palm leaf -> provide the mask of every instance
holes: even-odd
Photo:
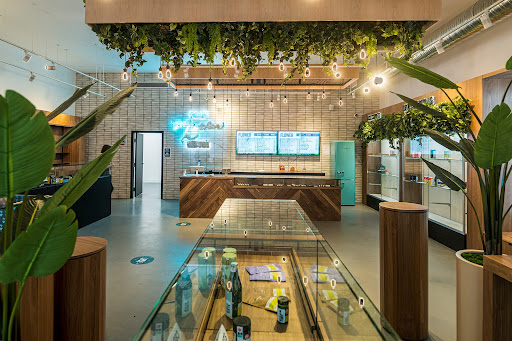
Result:
[[[52,130],[43,112],[34,115],[35,108],[26,98],[11,90],[7,90],[5,98],[0,95],[0,197],[12,197],[17,193],[22,193],[29,189],[37,186],[41,183],[51,170],[55,156],[55,144]]]
[[[419,102],[405,96],[392,92],[394,94],[401,98],[402,100],[411,106],[425,113],[430,114],[434,116],[443,118],[444,119],[448,119],[447,115],[444,113],[429,107],[420,103]]]
[[[47,116],[48,121],[50,121],[54,118],[56,117],[67,109],[80,98],[87,93],[87,91],[95,84],[93,83],[91,84],[86,86],[80,89],[78,89],[74,92],[72,96],[70,97],[58,107]]]
[[[75,218],[75,213],[71,210],[67,211],[66,206],[58,206],[32,224],[28,230],[20,234],[5,252],[0,260],[0,283],[6,284],[25,280],[30,276],[42,277],[52,274],[59,270],[66,262],[72,254],[75,246],[78,228],[78,224]]]
[[[481,127],[475,145],[475,159],[476,163],[480,168],[489,169],[506,163],[512,159],[512,120],[511,109],[507,104],[496,105],[486,118]]]
[[[463,151],[463,148],[460,143],[453,140],[450,137],[443,133],[427,128],[424,129],[424,130],[426,134],[430,136],[432,139],[446,148],[452,151],[456,151],[461,152]]]
[[[58,190],[44,205],[39,214],[41,217],[60,205],[64,205],[70,207],[92,186],[110,163],[112,160],[119,146],[126,136],[124,136],[105,152],[81,168],[77,174],[67,183]]]
[[[431,162],[423,158],[422,159],[437,177],[452,190],[457,191],[466,189],[466,183],[462,180],[456,176],[444,169]]]
[[[389,63],[394,67],[408,76],[419,80],[424,83],[432,85],[440,89],[457,89],[460,87],[448,79],[421,66],[413,65],[402,59],[397,58],[393,57],[389,57],[385,59]]]
[[[58,148],[65,146],[90,132],[102,122],[106,118],[115,112],[119,108],[126,98],[130,97],[137,86],[137,82],[116,93],[116,95],[94,110],[83,120],[71,129],[57,141],[56,146]]]
[[[506,69],[508,70],[512,70],[512,57],[510,57],[506,63]]]

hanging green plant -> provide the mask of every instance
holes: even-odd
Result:
[[[339,65],[350,63],[357,65],[366,66],[370,58],[376,54],[378,45],[391,53],[396,52],[407,58],[414,52],[421,48],[421,41],[425,22],[289,22],[285,23],[271,22],[234,22],[230,23],[181,23],[159,24],[99,24],[92,27],[100,42],[110,49],[119,51],[121,58],[126,57],[125,68],[131,68],[145,64],[144,53],[151,47],[164,63],[172,64],[176,72],[185,62],[195,66],[202,61],[212,65],[217,52],[222,55],[222,63],[226,67],[233,61],[241,70],[240,79],[244,79],[253,73],[263,59],[267,60],[269,65],[276,60],[287,61],[292,67],[287,78],[291,80],[296,72],[303,77],[311,54],[320,56],[324,66],[329,66],[337,56],[343,57],[343,61],[338,61]],[[361,49],[365,49],[366,58],[361,59],[360,55]]]
[[[393,140],[397,139],[401,143],[405,138],[412,139],[425,134],[425,129],[430,129],[450,135],[457,134],[463,135],[469,132],[469,127],[471,123],[471,113],[462,98],[456,97],[453,102],[442,102],[435,104],[424,104],[428,107],[446,114],[446,117],[437,115],[411,107],[406,111],[384,116],[380,118],[368,122],[364,121],[360,123],[358,130],[354,133],[354,137],[361,141],[363,147],[374,141],[388,140],[393,148],[398,148],[399,146],[393,145]]]

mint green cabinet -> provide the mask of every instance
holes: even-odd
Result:
[[[331,175],[337,179],[340,179],[340,186],[342,187],[341,194],[341,205],[355,205],[355,141],[335,141],[331,143]]]

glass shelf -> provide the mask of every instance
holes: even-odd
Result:
[[[171,282],[144,323],[134,340],[151,340],[157,330],[162,331],[162,340],[167,340],[171,331],[178,330],[184,340],[214,340],[222,324],[232,339],[233,323],[225,314],[225,294],[228,283],[224,278],[223,250],[228,247],[235,252],[242,284],[242,315],[251,318],[251,337],[255,340],[281,339],[295,339],[354,340],[354,334],[360,340],[396,340],[400,339],[317,229],[298,204],[292,200],[226,199],[177,274]],[[290,299],[289,320],[287,325],[278,324],[276,312],[265,309],[266,303],[272,301],[277,289],[283,290]],[[254,281],[248,273],[248,267],[263,266],[273,263],[280,275],[275,276],[268,272],[266,276],[279,279],[271,281]],[[349,304],[349,323],[344,325],[337,313],[337,304],[341,299]]]
[[[370,142],[367,149],[368,151],[367,173],[370,174],[371,182],[368,182],[367,189],[367,194],[384,201],[398,201],[400,194],[400,183],[399,179],[400,169],[400,157],[399,150],[391,147],[388,140]],[[387,169],[388,173],[383,172]],[[397,145],[397,141],[395,141],[395,145]]]
[[[385,176],[398,177],[398,175],[385,173],[381,172],[373,171],[368,171],[369,174],[376,174]]]
[[[393,157],[395,158],[399,155],[395,154],[369,154],[368,157]]]

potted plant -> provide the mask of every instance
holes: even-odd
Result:
[[[73,212],[70,208],[95,182],[112,160],[123,138],[107,151],[81,168],[77,174],[57,191],[39,210],[39,205],[31,205],[27,198],[29,190],[41,184],[51,171],[54,161],[56,149],[66,145],[85,135],[92,130],[107,117],[116,111],[122,103],[135,89],[137,84],[130,85],[93,111],[57,141],[55,141],[49,122],[68,108],[88,91],[92,84],[77,91],[61,105],[47,116],[42,112],[36,112],[34,105],[18,93],[8,90],[3,98],[0,94],[0,198],[5,198],[5,224],[0,233],[0,304],[0,336],[3,341],[10,341],[20,338],[19,313],[20,301],[27,279],[31,276],[40,277],[52,274],[59,270],[72,255],[76,241],[78,225]],[[23,203],[14,210],[14,198],[17,193],[24,193]]]
[[[468,123],[469,139],[459,134],[460,142],[455,141],[445,134],[429,129],[425,129],[426,133],[437,142],[450,150],[460,152],[470,166],[474,168],[478,177],[482,206],[479,211],[467,194],[465,182],[448,171],[424,159],[423,160],[432,171],[451,189],[463,193],[475,215],[479,229],[482,243],[482,250],[462,250],[456,253],[457,263],[457,339],[465,341],[482,340],[483,300],[483,255],[502,255],[502,241],[503,223],[512,206],[505,208],[505,199],[507,184],[512,168],[509,162],[512,158],[512,115],[510,107],[504,101],[512,83],[510,82],[502,98],[501,104],[495,106],[483,122],[478,116],[460,91],[460,87],[452,81],[425,68],[411,64],[401,59],[389,57],[388,62],[404,74],[441,89],[448,98],[452,101],[445,89],[454,89],[463,100],[480,127],[478,134],[472,131]],[[397,95],[412,107],[442,118],[445,114],[415,101],[403,95]],[[506,70],[512,70],[512,56],[506,63]]]

